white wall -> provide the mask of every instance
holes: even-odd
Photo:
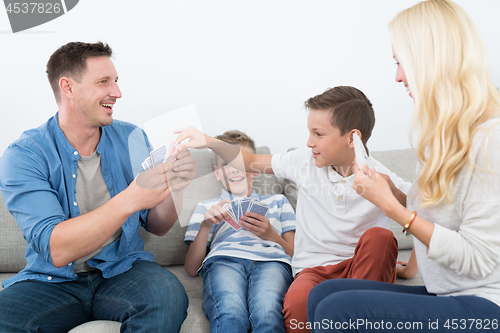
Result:
[[[26,129],[38,126],[58,110],[45,74],[45,65],[52,52],[69,41],[105,41],[113,47],[123,97],[115,106],[115,117],[141,125],[151,118],[180,107],[196,103],[204,131],[213,136],[235,127],[253,136],[258,145],[268,145],[274,154],[293,146],[304,146],[307,138],[306,119],[303,101],[335,85],[351,85],[363,90],[373,103],[378,121],[369,145],[372,150],[383,150],[409,147],[407,135],[412,103],[403,86],[394,81],[396,67],[392,58],[388,27],[388,23],[398,11],[417,3],[413,0],[295,0],[169,0],[165,1],[143,0],[81,0],[75,8],[62,17],[24,32],[12,34],[6,12],[0,9],[0,153]],[[500,48],[498,36],[500,29],[500,0],[458,0],[460,4],[469,12],[481,32],[490,52],[492,76],[496,85],[500,87]]]

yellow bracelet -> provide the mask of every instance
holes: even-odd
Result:
[[[407,222],[404,226],[403,233],[406,233],[409,228],[415,219],[417,215],[416,211],[413,211],[409,218]]]

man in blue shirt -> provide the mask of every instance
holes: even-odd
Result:
[[[188,299],[182,284],[175,276],[155,263],[152,254],[143,250],[143,241],[139,235],[140,226],[157,235],[165,235],[177,219],[177,210],[182,206],[182,192],[195,176],[195,161],[188,150],[182,151],[175,162],[166,162],[141,173],[141,163],[148,155],[151,148],[145,133],[137,126],[112,119],[113,105],[122,95],[117,84],[118,75],[111,59],[112,51],[109,46],[101,43],[90,44],[77,42],[62,46],[51,57],[47,65],[47,74],[57,101],[59,112],[40,127],[27,131],[5,151],[0,164],[0,187],[6,205],[20,226],[27,244],[26,256],[27,266],[17,275],[3,283],[4,290],[0,292],[0,332],[66,332],[78,325],[91,320],[104,319],[122,322],[122,331],[143,332],[178,332],[187,314]]]

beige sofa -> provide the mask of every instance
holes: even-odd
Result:
[[[177,223],[166,236],[160,237],[145,232],[141,233],[145,243],[145,249],[153,253],[157,263],[169,270],[177,276],[184,286],[189,297],[188,316],[182,327],[181,332],[188,333],[198,333],[209,332],[209,325],[201,307],[202,299],[202,281],[201,277],[192,278],[184,271],[183,264],[188,247],[183,241],[186,228]],[[3,200],[0,200],[0,282],[14,275],[26,265],[24,253],[26,245],[19,227],[5,207]],[[212,153],[207,150],[195,150],[191,152],[197,161],[197,175],[195,179],[185,192],[183,210],[179,217],[180,221],[188,221],[198,202],[220,196],[221,185],[216,180],[212,172]],[[411,149],[387,151],[372,152],[373,157],[404,179],[410,181],[414,181],[415,175],[416,157]],[[272,175],[261,175],[255,178],[254,187],[259,194],[282,193],[286,195],[294,207],[296,202],[296,190],[293,183],[279,180]],[[106,321],[96,321],[81,325],[69,332],[74,333],[119,333],[120,324],[116,322]],[[407,260],[411,251],[412,243],[412,237],[403,236],[400,226],[392,222],[391,227],[399,243],[400,259]],[[404,280],[398,278],[396,283],[400,284],[419,285],[423,283],[418,275],[412,279]],[[267,147],[259,147],[258,153],[265,154],[270,152]]]

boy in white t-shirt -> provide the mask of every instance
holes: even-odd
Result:
[[[199,148],[208,147],[236,168],[250,172],[274,173],[278,177],[289,179],[296,183],[299,190],[297,202],[297,225],[294,256],[292,260],[292,267],[295,278],[284,299],[284,315],[287,332],[309,332],[311,323],[307,323],[307,299],[310,289],[324,280],[335,278],[350,278],[367,279],[394,283],[396,274],[397,242],[389,228],[389,219],[375,206],[358,195],[352,187],[355,160],[353,136],[357,132],[365,146],[374,126],[375,118],[371,102],[359,89],[346,86],[338,86],[307,100],[305,105],[309,111],[307,125],[310,133],[306,148],[276,155],[256,155],[230,146],[191,128],[180,131],[177,142],[190,138],[189,142],[181,146],[187,148]],[[398,200],[403,201],[410,186],[370,156],[367,163],[384,176]]]
[[[221,182],[224,188],[220,197],[199,203],[191,219],[185,235],[185,242],[190,245],[185,262],[185,271],[192,276],[202,275],[203,279],[203,308],[210,323],[210,332],[285,332],[283,314],[283,299],[293,278],[290,265],[293,254],[296,217],[292,207],[284,195],[275,195],[259,196],[253,188],[254,174],[236,169],[217,156],[214,171],[217,180]],[[248,211],[238,222],[244,227],[236,230],[223,220],[229,216],[222,206],[236,198],[248,198],[267,205],[269,209],[265,216]],[[235,145],[236,148],[255,153],[255,145],[252,139],[240,131],[228,131],[216,138]]]

